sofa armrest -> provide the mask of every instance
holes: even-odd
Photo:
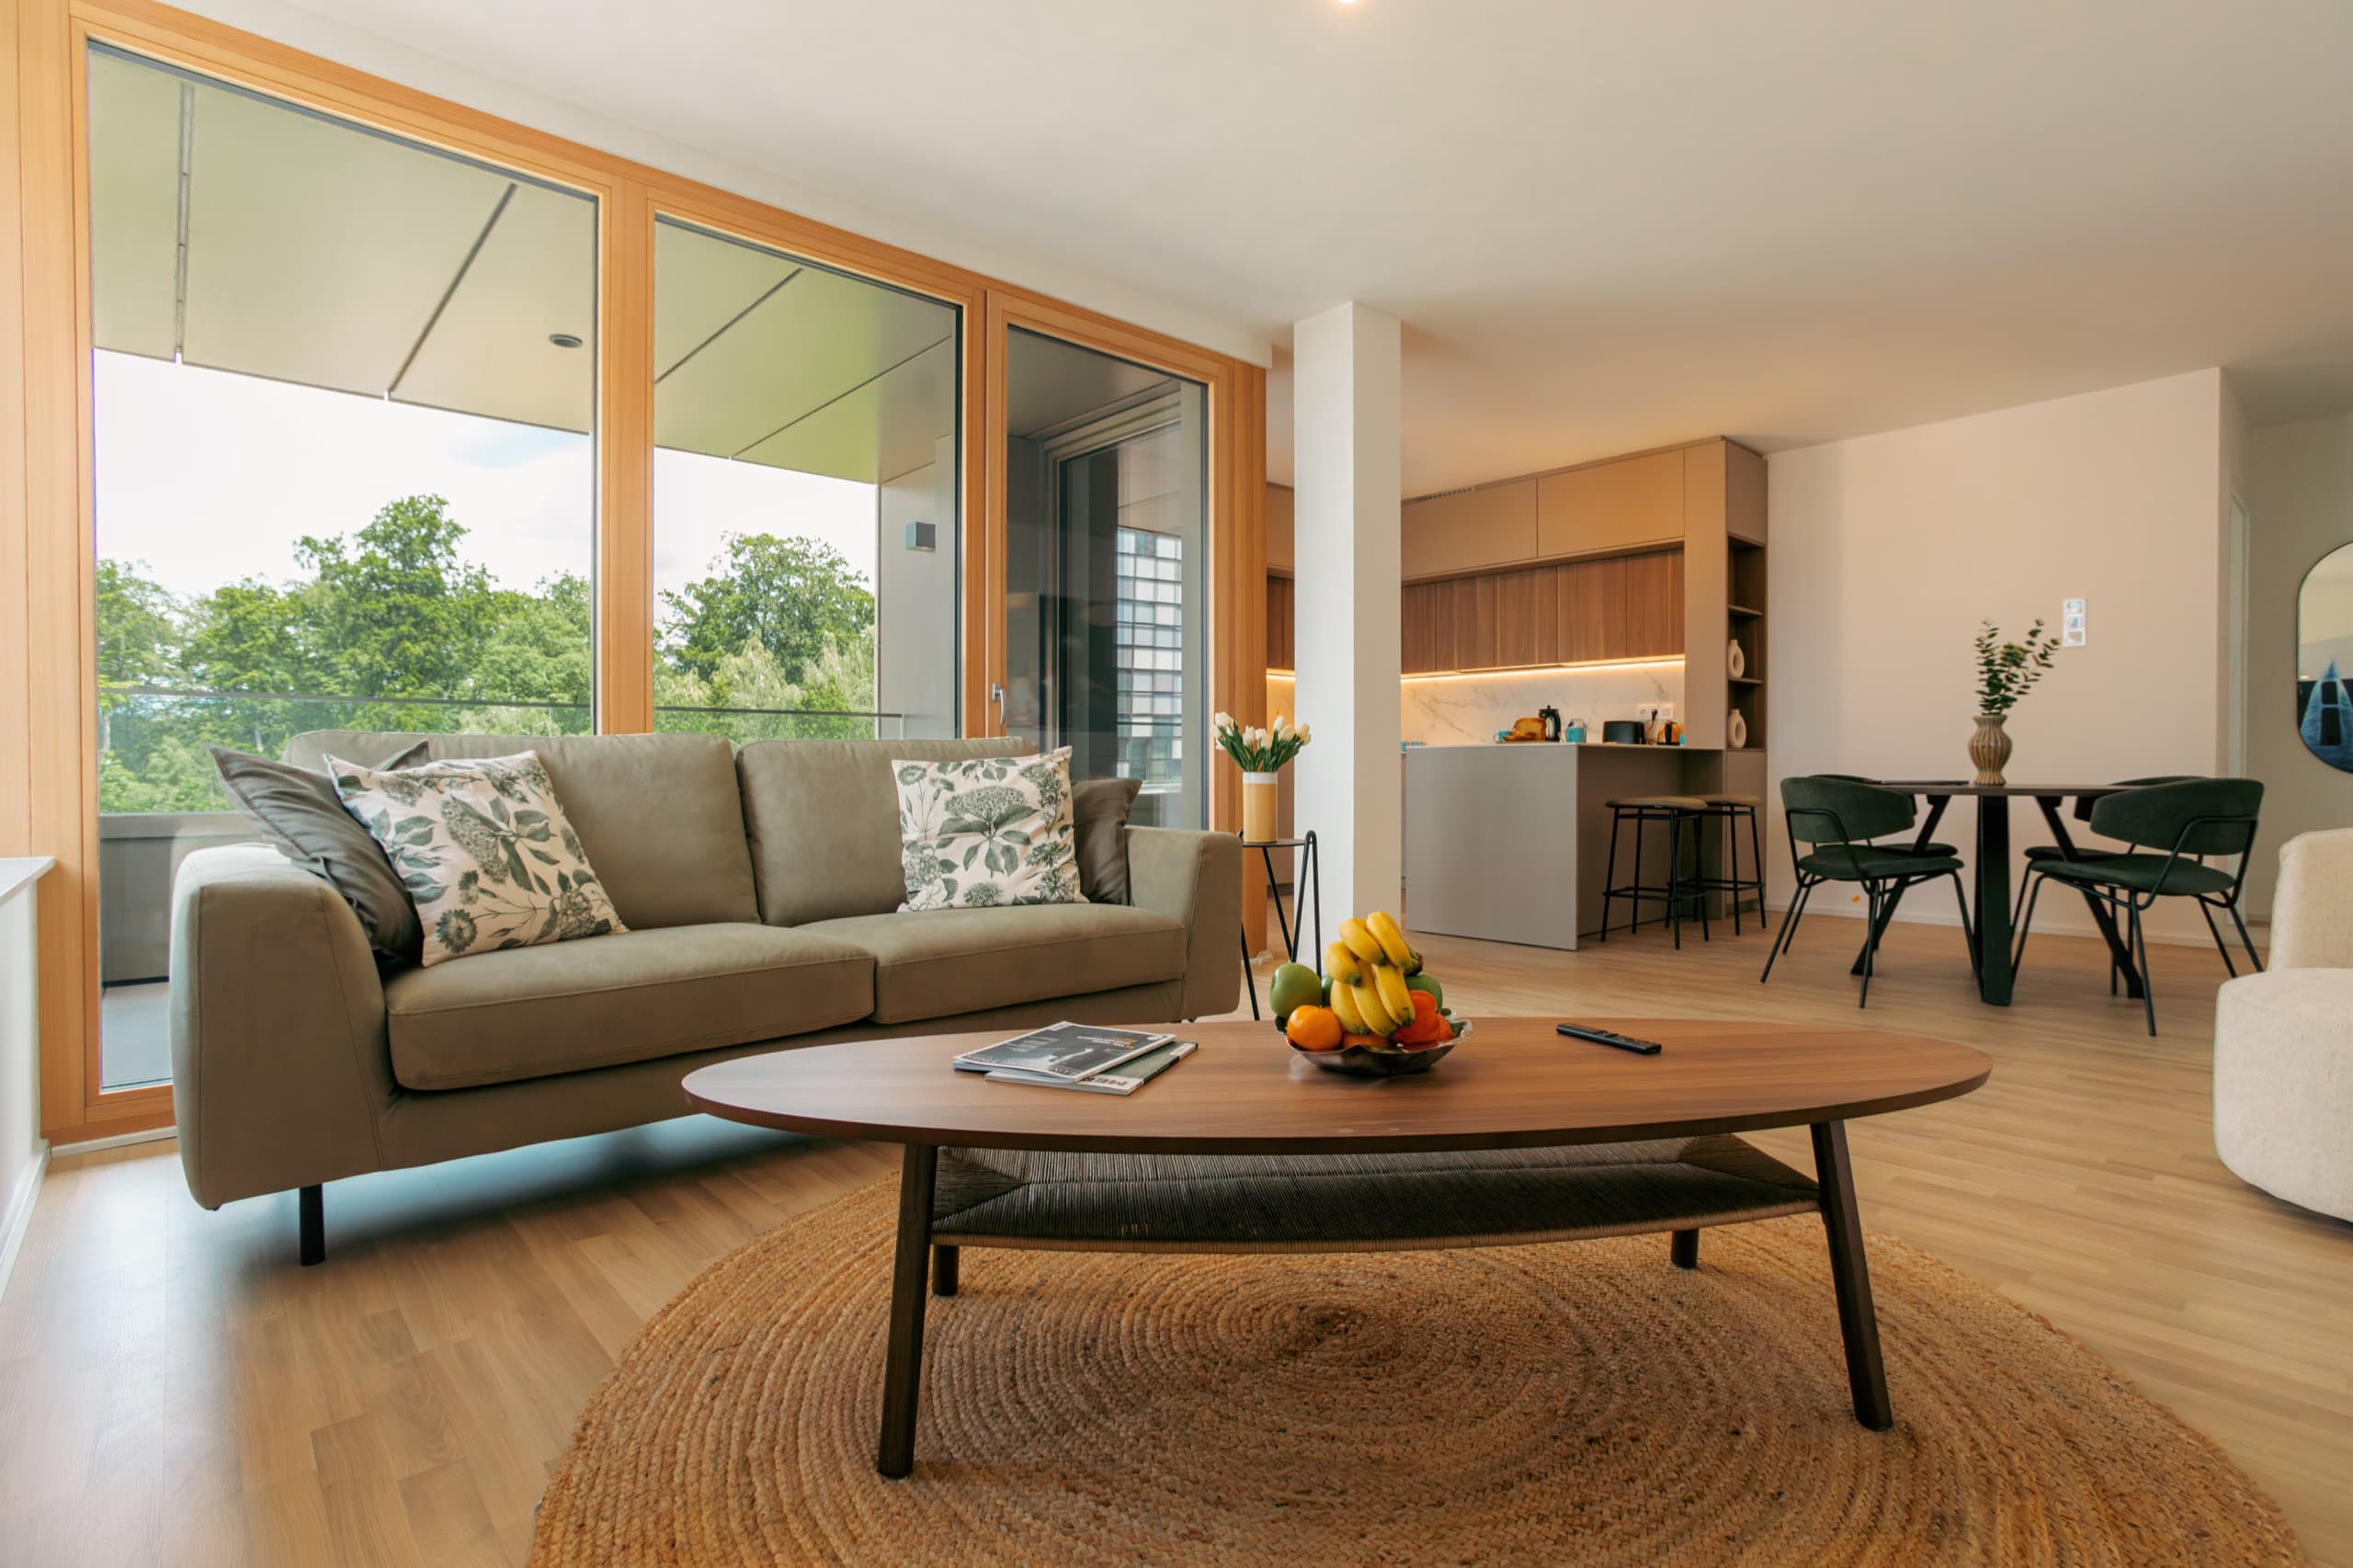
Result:
[[[1231,1012],[1236,1006],[1243,975],[1239,930],[1242,890],[1242,851],[1240,839],[1234,835],[1132,826],[1127,835],[1131,901],[1135,906],[1173,916],[1189,927],[1182,1016],[1188,1020]]]
[[[390,1067],[384,1000],[373,956],[358,919],[334,887],[264,846],[235,846],[199,851],[187,857],[174,882],[170,984],[175,1112],[185,1174],[191,1194],[205,1207],[381,1168],[379,1131],[381,1111],[396,1092]]]

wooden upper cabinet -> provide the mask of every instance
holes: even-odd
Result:
[[[1402,576],[1411,580],[1495,568],[1530,561],[1538,554],[1538,481],[1523,481],[1431,497],[1407,504],[1402,511]]]
[[[1269,571],[1288,574],[1295,572],[1295,493],[1290,487],[1270,484],[1267,488],[1266,522],[1267,565]]]
[[[1684,452],[1677,449],[1549,474],[1537,481],[1538,555],[1552,558],[1673,543],[1684,537]]]

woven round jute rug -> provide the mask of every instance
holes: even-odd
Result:
[[[1497,1249],[1269,1258],[967,1250],[959,1297],[929,1302],[915,1474],[892,1483],[874,1471],[895,1191],[888,1179],[798,1218],[713,1266],[653,1318],[589,1405],[542,1501],[530,1562],[541,1568],[752,1563],[1874,1563],[2257,1564],[2303,1562],[2279,1509],[2214,1448],[2068,1338],[1931,1257],[1881,1236],[1868,1247],[1898,1425],[1873,1434],[1852,1420],[1821,1224],[1795,1218],[1706,1232],[1698,1271],[1672,1268],[1665,1236]]]

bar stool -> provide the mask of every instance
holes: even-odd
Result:
[[[1763,926],[1763,863],[1757,814],[1761,802],[1756,797],[1739,794],[1710,793],[1697,797],[1705,806],[1702,820],[1722,822],[1725,825],[1726,875],[1699,877],[1698,881],[1708,892],[1730,893],[1736,937],[1741,933],[1741,902],[1744,892],[1753,891],[1757,900],[1760,922]],[[1748,826],[1752,844],[1752,876],[1745,879],[1739,875],[1737,850],[1738,825],[1745,817]]]
[[[1679,950],[1682,911],[1686,902],[1698,905],[1704,940],[1709,939],[1706,891],[1699,876],[1699,824],[1708,813],[1707,801],[1694,796],[1661,795],[1613,799],[1605,802],[1613,813],[1609,857],[1606,869],[1601,940],[1607,939],[1612,900],[1628,897],[1633,911],[1629,931],[1640,929],[1640,902],[1645,898],[1660,900],[1666,905],[1663,917],[1673,928],[1676,948]],[[1657,822],[1668,824],[1670,864],[1665,883],[1646,885],[1642,880],[1643,828]],[[1614,884],[1620,825],[1633,823],[1635,849],[1632,882]],[[1693,825],[1694,871],[1687,878],[1682,868],[1683,830],[1687,823]]]

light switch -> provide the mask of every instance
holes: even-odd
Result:
[[[2086,600],[2080,597],[2063,600],[2062,632],[2063,647],[2078,647],[2086,645],[2087,640],[2086,608]]]

